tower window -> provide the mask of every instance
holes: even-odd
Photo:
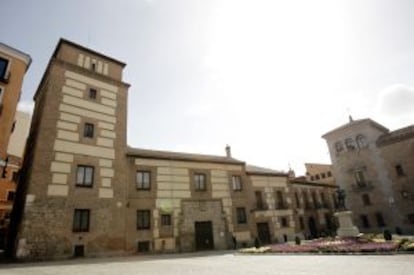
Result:
[[[405,173],[403,168],[401,164],[399,164],[395,166],[395,168],[397,175],[398,176],[400,177],[405,176]]]
[[[9,61],[5,59],[0,57],[0,79],[3,80],[6,78],[6,73]]]
[[[89,91],[89,98],[92,99],[96,99],[97,95],[97,90],[93,88],[90,88]]]
[[[206,191],[206,175],[201,173],[197,174],[194,174],[194,186],[196,191]]]
[[[345,141],[346,149],[347,147],[348,151],[354,151],[356,148],[354,142],[355,141],[351,138],[347,138]]]
[[[87,232],[89,231],[89,227],[90,211],[89,209],[75,209],[74,211],[73,228],[73,232]]]
[[[368,194],[363,194],[362,197],[363,205],[368,206],[366,205],[371,205],[371,203],[370,198]]]
[[[85,187],[91,187],[93,186],[94,168],[95,167],[91,166],[78,165],[77,169],[76,186]]]
[[[94,134],[94,124],[90,123],[85,123],[84,126],[84,137],[93,138]]]

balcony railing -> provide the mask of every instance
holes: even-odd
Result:
[[[276,203],[275,205],[275,209],[282,210],[288,209],[288,205],[285,203]]]
[[[354,184],[351,185],[352,191],[357,192],[369,191],[375,188],[374,187],[372,184],[373,183],[369,181],[367,182],[361,182]]]
[[[268,210],[268,208],[267,204],[263,203],[259,203],[259,202],[254,205],[254,210],[259,211]]]

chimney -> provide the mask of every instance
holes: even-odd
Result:
[[[231,158],[231,147],[227,144],[225,148],[226,153],[226,157]]]

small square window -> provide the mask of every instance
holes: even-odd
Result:
[[[84,126],[84,137],[91,138],[95,137],[94,136],[94,124],[90,123],[85,123]]]
[[[398,177],[402,177],[405,176],[405,173],[403,168],[401,164],[399,164],[395,166],[395,169]]]
[[[92,99],[96,99],[97,95],[97,90],[93,88],[90,88],[89,91],[89,98]]]
[[[162,214],[161,217],[161,225],[164,226],[171,226],[172,222],[171,224],[171,215],[169,214]]]

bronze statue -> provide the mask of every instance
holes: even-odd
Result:
[[[337,205],[337,210],[343,211],[348,209],[346,207],[345,205],[345,202],[346,194],[344,189],[339,188],[335,191],[336,195],[338,204]]]

